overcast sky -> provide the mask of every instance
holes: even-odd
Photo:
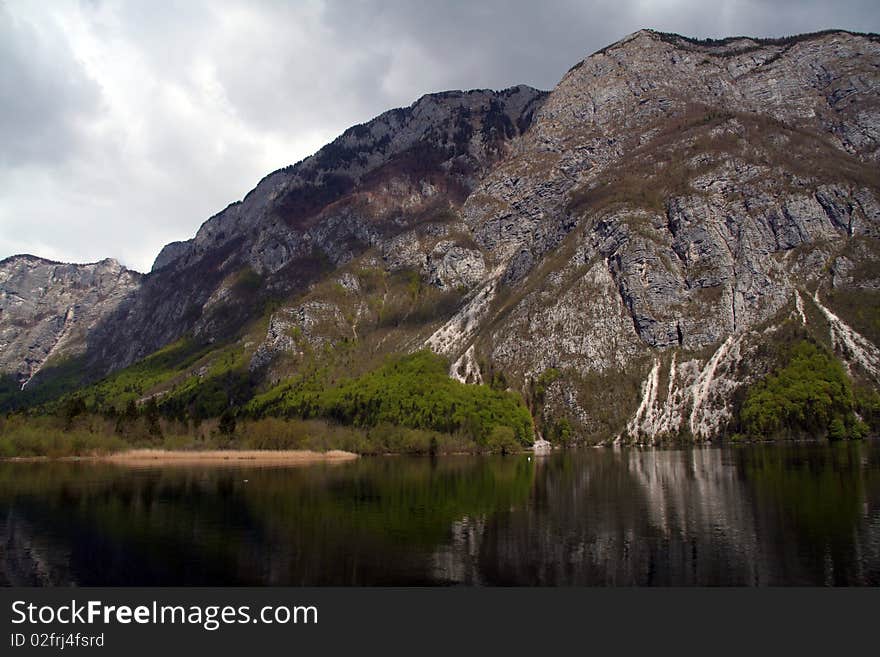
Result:
[[[321,0],[259,3],[234,0],[199,0],[124,2],[97,0],[0,0],[0,258],[17,253],[30,253],[64,261],[87,262],[110,256],[145,272],[164,243],[190,237],[206,218],[246,194],[266,173],[304,158],[348,127],[432,91],[483,87],[502,88],[520,83],[551,89],[568,68],[594,51],[644,26],[704,38],[738,34],[777,36],[835,27],[880,33],[880,4],[877,0],[797,1],[792,0],[566,1]]]

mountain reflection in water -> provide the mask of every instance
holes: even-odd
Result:
[[[730,448],[583,450],[536,457],[364,458],[352,463],[289,468],[165,467],[138,469],[89,462],[0,463],[0,583],[8,585],[405,585],[430,584],[545,585],[880,585],[880,442],[868,441],[836,444],[761,445]]]

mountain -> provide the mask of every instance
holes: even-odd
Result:
[[[737,38],[703,41],[643,29],[584,59],[549,94],[527,87],[432,94],[350,129],[310,158],[265,177],[246,197],[206,221],[192,240],[166,245],[145,277],[118,269],[115,288],[103,274],[78,287],[39,272],[56,265],[20,256],[0,263],[2,367],[26,390],[7,397],[22,405],[82,386],[94,405],[154,397],[168,414],[211,415],[231,406],[249,412],[309,415],[318,391],[378,370],[389,356],[429,349],[449,359],[451,377],[519,392],[525,398],[540,431],[558,442],[650,441],[674,436],[707,439],[739,431],[745,399],[786,367],[794,345],[806,339],[840,360],[856,395],[873,400],[880,375],[880,36],[831,31],[775,40]],[[90,307],[75,331],[64,329],[69,307]]]
[[[49,360],[74,356],[85,352],[88,335],[101,321],[138,290],[143,277],[139,273],[128,270],[113,259],[82,265],[59,263],[28,255],[21,255],[0,260],[0,372],[12,377],[17,388],[24,388]]]

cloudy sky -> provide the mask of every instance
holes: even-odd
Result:
[[[790,0],[641,0],[536,2],[532,0],[314,0],[259,3],[235,0],[128,1],[94,0],[0,0],[0,258],[17,253],[31,253],[58,260],[84,262],[113,256],[134,269],[148,270],[157,251],[167,242],[190,237],[207,217],[243,196],[264,174],[307,156],[349,126],[432,91],[482,87],[503,88],[520,82],[551,89],[564,72],[584,56],[644,26],[702,38],[739,34],[777,36],[834,27],[880,33],[880,4],[875,0],[800,1]]]

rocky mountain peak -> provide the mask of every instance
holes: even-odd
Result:
[[[424,95],[408,107],[390,110],[370,121],[350,128],[332,142],[301,162],[269,174],[239,203],[235,203],[205,222],[193,240],[169,244],[157,259],[156,270],[178,260],[178,266],[190,264],[207,252],[242,236],[250,243],[249,234],[260,233],[248,262],[258,271],[279,269],[291,255],[288,246],[290,228],[298,233],[328,205],[364,186],[368,186],[390,175],[409,178],[413,158],[418,159],[423,173],[446,178],[446,183],[467,190],[483,170],[502,155],[505,142],[527,130],[534,112],[546,94],[524,84],[498,92],[489,90],[451,91]],[[266,257],[267,251],[278,253]]]
[[[540,426],[560,433],[562,418],[587,441],[655,439],[666,434],[708,438],[728,428],[744,389],[773,368],[776,336],[806,335],[833,348],[857,381],[876,388],[880,371],[876,314],[864,309],[880,307],[880,42],[876,36],[833,31],[780,39],[734,38],[702,41],[643,29],[589,56],[567,72],[549,95],[522,85],[501,91],[479,90],[430,94],[354,127],[302,162],[268,174],[246,197],[207,220],[192,239],[165,246],[152,269],[90,327],[83,366],[93,377],[112,372],[182,338],[211,356],[212,344],[235,354],[248,385],[269,385],[310,365],[375,363],[384,355],[429,348],[448,357],[456,379],[510,386],[529,399]],[[59,301],[50,314],[61,327],[67,309]],[[27,299],[38,299],[40,284],[32,283]],[[200,378],[203,368],[178,375]]]
[[[308,159],[265,176],[241,202],[234,203],[204,222],[193,239],[167,245],[157,258],[140,297],[126,317],[107,338],[118,346],[105,346],[101,358],[122,366],[188,331],[203,334],[219,330],[217,322],[229,327],[247,322],[248,304],[233,304],[229,295],[242,272],[251,272],[274,295],[285,294],[312,281],[326,261],[339,267],[366,249],[380,245],[412,224],[444,217],[447,222],[455,219],[457,208],[492,167],[506,156],[511,144],[528,129],[547,93],[522,85],[503,90],[450,91],[423,96],[408,107],[390,110],[366,123],[352,127]],[[222,309],[223,318],[205,313],[206,308]]]
[[[592,55],[570,70],[536,112],[531,130],[523,138],[520,157],[512,157],[485,179],[466,205],[465,214],[480,243],[494,250],[503,242],[502,259],[514,258],[509,276],[520,277],[545,250],[556,243],[572,220],[566,209],[568,193],[577,186],[592,185],[608,169],[678,125],[725,115],[759,116],[796,130],[806,130],[863,161],[876,162],[880,156],[880,110],[876,100],[877,64],[880,59],[880,43],[875,36],[834,31],[775,40],[737,38],[705,42],[643,29]],[[499,241],[498,221],[511,225],[515,233]]]
[[[0,262],[0,371],[13,375],[19,385],[26,385],[52,358],[58,363],[71,356],[85,352],[87,333],[139,288],[143,275],[127,269],[113,258],[86,264],[63,263],[25,254],[9,257]]]

